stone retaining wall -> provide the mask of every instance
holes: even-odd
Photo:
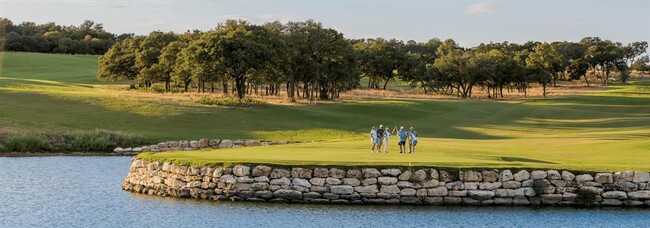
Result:
[[[522,171],[500,170],[450,172],[428,168],[409,170],[401,168],[375,168],[273,167],[262,165],[255,166],[239,165],[232,168],[192,167],[175,165],[170,163],[152,162],[134,158],[126,178],[122,185],[122,190],[153,195],[219,200],[310,203],[333,204],[415,204],[438,205],[551,205],[631,206],[650,207],[650,176],[648,172],[628,172],[585,174],[576,174],[566,171],[546,170]]]
[[[112,151],[116,153],[132,153],[136,154],[142,152],[152,152],[175,151],[187,151],[205,149],[216,149],[235,148],[247,146],[256,146],[277,145],[290,144],[295,142],[285,141],[270,141],[248,140],[213,139],[209,140],[204,138],[205,139],[193,140],[169,141],[147,146],[122,148],[124,147],[117,147]]]

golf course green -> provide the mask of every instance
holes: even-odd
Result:
[[[650,80],[636,80],[625,85],[615,84],[594,93],[539,99],[492,101],[449,99],[394,99],[378,100],[356,99],[309,105],[269,104],[257,107],[239,108],[200,105],[192,100],[205,95],[160,94],[127,90],[128,82],[107,83],[96,80],[97,56],[79,56],[25,53],[0,52],[0,134],[17,134],[101,129],[130,133],[153,141],[209,138],[287,140],[308,142],[298,144],[205,151],[145,153],[138,156],[148,159],[164,160],[190,164],[221,164],[246,163],[292,165],[335,165],[346,166],[371,165],[425,166],[459,168],[545,168],[592,171],[608,171],[629,170],[650,171]],[[368,134],[370,127],[379,125],[415,127],[419,135],[417,153],[413,155],[399,155],[395,137],[391,138],[390,154],[371,154]]]

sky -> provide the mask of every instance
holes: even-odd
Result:
[[[67,25],[78,25],[87,19],[103,24],[107,31],[118,34],[125,33],[146,34],[155,30],[181,32],[193,29],[208,30],[228,19],[243,19],[256,23],[278,20],[283,22],[313,19],[341,32],[348,38],[393,38],[423,42],[435,37],[443,40],[451,38],[467,48],[482,43],[507,41],[521,43],[531,40],[540,41],[577,41],[584,37],[595,36],[619,42],[650,41],[650,0],[494,0],[490,1],[448,0],[433,1],[415,0],[390,1],[384,0],[182,0],[0,0],[0,17],[9,18],[15,23],[30,21],[39,23],[52,22]]]

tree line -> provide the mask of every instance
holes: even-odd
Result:
[[[38,24],[33,22],[23,22],[19,24],[14,24],[11,20],[4,18],[0,18],[0,50],[22,52],[56,53],[67,54],[83,54],[100,55],[105,53],[113,44],[117,40],[133,36],[133,34],[124,34],[117,36],[111,33],[105,31],[102,24],[87,20],[78,26],[67,26],[61,25],[51,22],[42,24]]]
[[[148,35],[128,37],[116,42],[99,60],[98,78],[105,80],[130,79],[139,87],[150,87],[156,83],[163,83],[167,91],[178,87],[187,92],[195,88],[197,92],[221,90],[224,94],[234,94],[240,99],[251,93],[280,96],[280,91],[286,91],[286,96],[292,100],[300,97],[308,99],[337,99],[342,92],[366,86],[371,89],[386,89],[388,82],[399,79],[427,93],[445,94],[468,98],[477,90],[485,90],[490,98],[503,97],[504,91],[514,91],[526,93],[531,84],[542,85],[545,97],[547,86],[556,86],[559,80],[584,80],[588,87],[590,81],[587,73],[591,72],[600,83],[607,84],[612,80],[612,72],[618,72],[620,82],[626,83],[632,70],[646,71],[650,68],[647,52],[648,43],[644,41],[625,44],[595,37],[586,37],[577,42],[564,41],[551,43],[530,41],[523,44],[505,42],[499,43],[483,43],[473,48],[464,48],[451,39],[444,40],[432,39],[426,42],[404,41],[393,39],[347,39],[339,32],[314,21],[280,23],[276,21],[258,25],[239,20],[230,20],[209,31],[190,31],[180,34],[155,31]],[[362,77],[368,78],[368,85],[359,85]]]

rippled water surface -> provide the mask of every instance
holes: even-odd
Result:
[[[0,227],[183,227],[197,226],[238,227],[266,226],[271,227],[468,227],[571,227],[578,225],[588,227],[650,227],[650,209],[581,209],[553,208],[535,209],[515,207],[451,207],[359,206],[309,205],[234,202],[218,202],[167,198],[134,194],[121,191],[120,185],[128,169],[131,157],[38,157],[34,158],[0,158]]]

